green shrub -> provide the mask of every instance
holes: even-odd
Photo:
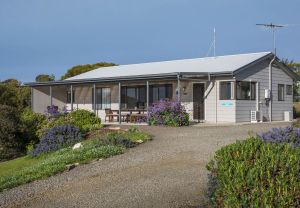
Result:
[[[94,113],[87,110],[80,109],[70,113],[68,116],[73,121],[72,125],[76,126],[84,133],[85,133],[96,128],[98,128],[102,127],[101,124],[101,119],[97,117]]]
[[[102,139],[103,143],[108,145],[123,146],[127,148],[131,148],[135,146],[136,146],[136,144],[128,138],[126,138],[122,132],[113,132],[109,133]]]
[[[11,159],[17,157],[21,155],[25,152],[26,141],[22,139],[24,135],[21,128],[20,127],[20,119],[18,116],[18,112],[15,108],[4,105],[0,105],[0,161]]]
[[[112,132],[108,133],[105,137],[102,137],[102,139],[105,144],[116,145],[122,145],[127,148],[130,148],[135,146],[140,141],[144,142],[150,140],[151,140],[151,136],[148,134],[139,130],[135,127],[131,127],[127,130],[129,131],[120,131]]]
[[[40,141],[39,140],[40,137],[38,133],[41,128],[48,123],[47,122],[45,115],[33,112],[30,108],[26,108],[21,114],[21,120],[25,135],[27,142],[27,144],[30,148],[31,147]]]
[[[296,207],[300,206],[300,180],[299,176],[300,170],[300,150],[297,148],[293,148],[288,145],[265,142],[257,138],[251,138],[244,141],[240,142],[224,147],[216,152],[214,159],[207,165],[207,169],[211,171],[209,181],[209,188],[208,195],[214,207]]]
[[[52,128],[56,126],[61,126],[70,125],[78,127],[82,133],[86,133],[89,131],[100,128],[102,127],[101,123],[101,119],[97,117],[96,116],[95,114],[87,110],[84,110],[80,109],[67,114],[58,114],[57,116],[53,117],[53,116],[48,118],[48,122],[44,123],[44,125],[39,129],[37,135],[38,133],[39,138],[40,138],[44,135],[47,130]]]

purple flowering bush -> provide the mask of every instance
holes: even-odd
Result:
[[[299,161],[300,155],[300,148],[294,148],[287,144],[279,145],[273,142],[265,142],[259,138],[249,138],[249,139],[225,146],[216,152],[214,158],[208,163],[207,168],[210,171],[207,194],[212,207],[300,207],[300,180],[299,176],[300,170],[300,165]],[[275,133],[280,135],[282,133]]]
[[[291,146],[300,148],[300,128],[295,128],[291,126],[288,126],[284,128],[274,128],[268,132],[258,133],[257,136],[263,140],[263,141],[277,143],[277,144],[286,143],[291,145]]]
[[[149,108],[149,112],[148,121],[150,125],[155,125],[178,126],[188,126],[189,124],[189,115],[186,111],[184,106],[179,102],[177,102],[166,100],[160,100],[159,102],[155,103],[153,103],[152,107]]]
[[[47,106],[46,115],[50,117],[55,117],[60,115],[60,113],[58,107],[59,106],[52,105],[51,106]]]
[[[71,146],[83,140],[83,138],[80,132],[80,129],[76,127],[69,125],[64,125],[60,126],[55,126],[44,133],[44,134],[40,141],[35,147],[32,152],[31,152],[33,156],[37,156],[43,153],[45,153],[57,150],[62,148],[65,147]]]

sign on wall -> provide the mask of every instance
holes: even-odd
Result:
[[[234,105],[233,101],[221,101],[221,106],[228,107],[230,107]]]

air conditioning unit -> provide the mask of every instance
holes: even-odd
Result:
[[[293,118],[292,113],[291,111],[285,111],[284,114],[284,121],[292,121]]]
[[[250,115],[251,123],[257,123],[259,120],[259,111],[251,111]]]

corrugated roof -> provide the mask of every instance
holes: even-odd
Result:
[[[200,58],[168,61],[147,63],[126,65],[114,66],[110,67],[100,68],[66,79],[66,80],[70,81],[74,80],[91,79],[104,78],[123,77],[155,75],[163,74],[176,73],[229,73],[239,69],[271,53],[272,52],[261,52],[259,53],[255,53],[232,55],[223,56]]]

